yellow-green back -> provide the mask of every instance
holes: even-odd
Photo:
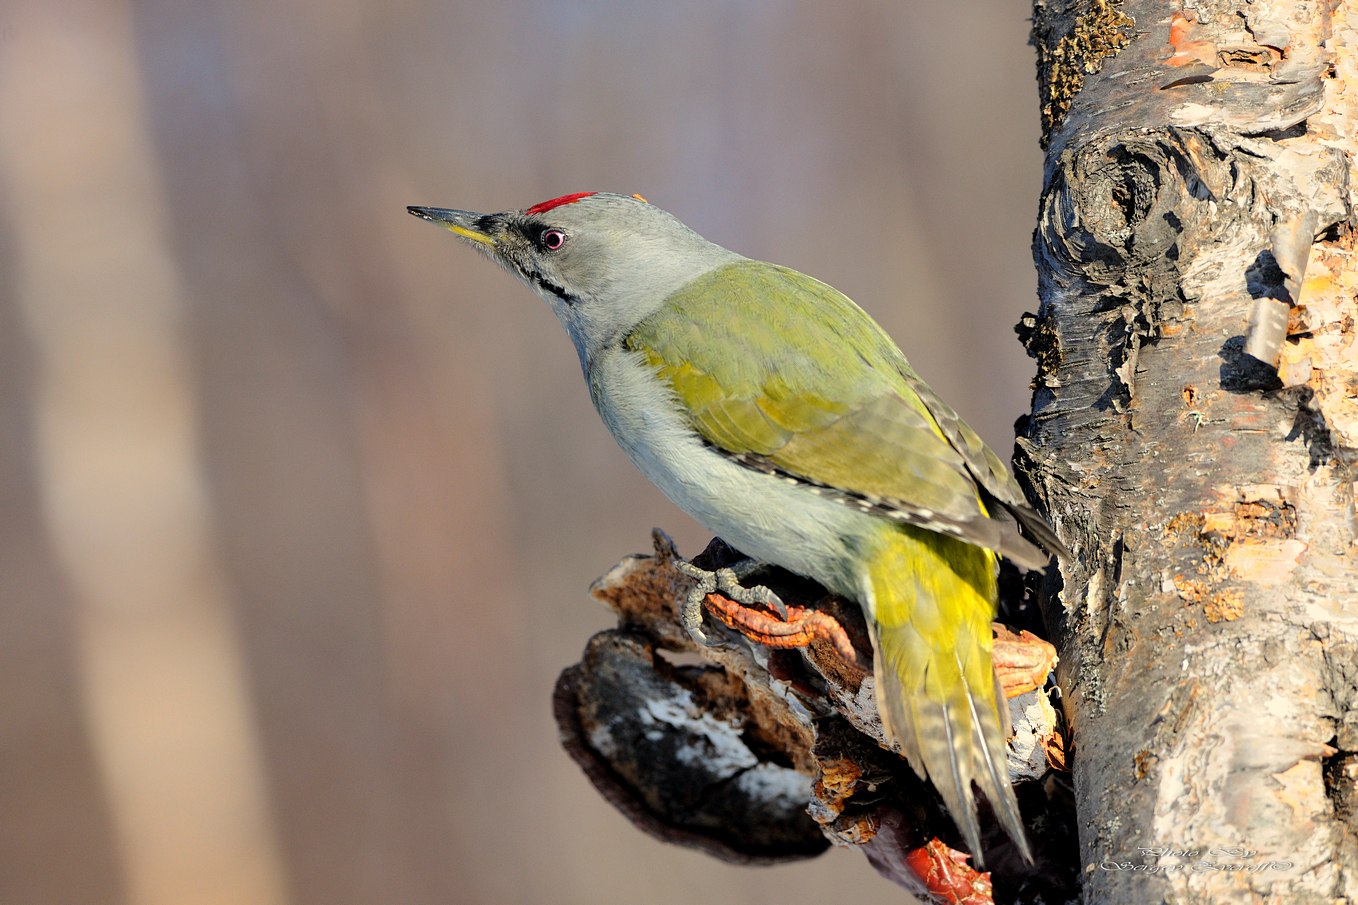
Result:
[[[1009,475],[974,433],[919,379],[890,338],[858,307],[835,289],[790,269],[755,261],[740,261],[719,268],[684,287],[627,336],[628,347],[643,354],[675,392],[697,431],[717,449],[756,465],[901,510],[909,521],[968,537],[967,525],[976,527],[975,541],[996,545],[977,494],[972,468],[1005,483]]]

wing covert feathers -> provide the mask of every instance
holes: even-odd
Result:
[[[832,288],[787,268],[748,259],[720,267],[676,292],[659,311],[636,326],[623,342],[642,357],[671,388],[697,433],[715,450],[751,468],[795,480],[833,499],[900,523],[927,528],[991,549],[1029,569],[1045,568],[1049,558],[1017,531],[1017,519],[1044,548],[1063,550],[1041,518],[1030,509],[1002,462],[914,371],[889,337],[855,304]],[[739,342],[713,342],[713,325]]]

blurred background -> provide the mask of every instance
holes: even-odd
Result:
[[[662,525],[692,555],[708,538],[630,469],[592,412],[572,349],[544,304],[446,234],[405,214],[406,203],[498,210],[584,189],[642,193],[720,244],[808,272],[842,289],[881,320],[932,384],[1006,455],[1032,372],[1011,327],[1036,302],[1029,245],[1041,175],[1034,70],[1025,1],[629,0],[285,0],[273,3],[218,0],[8,0],[0,9],[0,903],[20,905],[250,905],[899,902],[903,896],[850,851],[783,868],[736,868],[643,837],[596,795],[558,746],[549,701],[554,678],[609,619],[587,585]]]

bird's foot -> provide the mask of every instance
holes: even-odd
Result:
[[[774,592],[764,586],[746,587],[740,583],[764,565],[748,558],[710,572],[684,560],[676,560],[674,564],[677,569],[695,580],[697,584],[690,592],[681,609],[681,623],[694,639],[706,647],[717,643],[708,637],[702,627],[703,607],[709,597],[720,597],[749,606],[766,606],[785,616],[786,607]]]
[[[706,634],[702,626],[703,613],[702,608],[705,597],[716,590],[717,584],[716,574],[703,569],[685,560],[675,559],[674,568],[697,581],[682,605],[680,613],[681,623],[695,641],[704,646],[710,646],[714,643]]]
[[[764,565],[750,558],[711,572],[681,561],[674,565],[698,582],[684,603],[681,613],[683,625],[697,641],[706,645],[712,645],[701,625],[704,609],[725,625],[764,647],[787,649],[805,647],[819,638],[830,642],[840,657],[850,664],[857,664],[857,656],[845,630],[832,616],[814,609],[785,604],[777,594],[765,586],[747,587],[740,583]]]

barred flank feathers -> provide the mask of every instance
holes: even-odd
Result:
[[[865,592],[873,628],[875,684],[879,711],[890,736],[896,740],[915,771],[935,785],[979,866],[981,859],[980,835],[972,787],[973,781],[981,788],[1004,828],[1030,862],[1031,856],[1006,766],[1006,736],[997,703],[996,684],[991,656],[992,624],[997,596],[994,553],[954,538],[908,525],[882,534],[879,546],[869,559]]]

